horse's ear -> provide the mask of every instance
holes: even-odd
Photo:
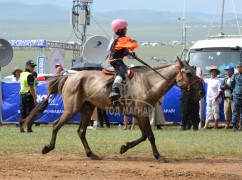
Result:
[[[180,67],[183,67],[183,64],[180,58],[177,56],[177,62]]]

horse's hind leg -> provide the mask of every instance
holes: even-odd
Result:
[[[88,157],[93,160],[99,160],[100,158],[95,154],[94,154],[90,148],[86,139],[86,131],[88,124],[90,120],[95,107],[96,106],[94,106],[88,102],[85,102],[81,110],[82,119],[81,121],[78,129],[77,132],[83,144],[84,148],[86,152],[87,157]]]
[[[44,146],[42,150],[42,154],[46,154],[55,148],[57,134],[60,128],[68,121],[74,116],[74,113],[67,113],[64,111],[63,115],[57,120],[54,122],[53,127],[51,140],[49,145]]]
[[[139,126],[142,133],[142,137],[137,140],[130,142],[127,143],[121,147],[120,152],[121,154],[125,152],[129,149],[132,148],[148,138],[151,144],[154,157],[159,161],[162,162],[164,162],[164,158],[160,155],[157,149],[155,142],[155,138],[150,125],[149,118],[145,117],[140,117],[138,118],[137,118],[139,122]]]

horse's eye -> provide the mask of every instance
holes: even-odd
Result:
[[[191,73],[187,73],[187,76],[191,77],[193,75]]]
[[[187,69],[186,69],[185,73],[188,75],[191,75],[192,74],[191,70]]]

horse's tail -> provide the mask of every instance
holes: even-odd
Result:
[[[62,92],[62,90],[65,83],[68,77],[67,75],[62,75],[53,77],[49,80],[47,81],[49,82],[48,85],[48,92],[49,94],[53,94],[55,95],[59,93],[60,95]]]
[[[35,118],[42,114],[47,107],[49,103],[49,99],[51,94],[56,95],[58,93],[60,93],[61,95],[62,89],[63,87],[68,77],[69,76],[55,76],[57,77],[53,77],[47,82],[49,82],[48,87],[48,94],[47,98],[40,102],[31,112],[28,117],[22,120],[21,123],[22,124],[24,124],[29,125],[27,124],[32,123]]]
[[[42,114],[47,107],[49,103],[49,101],[48,103],[49,98],[46,98],[46,99],[42,101],[38,104],[36,106],[31,112],[28,117],[24,118],[26,119],[21,120],[20,124],[25,124],[27,125],[33,122],[34,118],[35,118]]]

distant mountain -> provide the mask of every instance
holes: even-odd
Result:
[[[70,14],[71,8],[55,5],[47,4],[33,5],[16,2],[0,2],[0,37],[11,40],[12,39],[46,39],[56,41],[74,41],[76,38],[73,32],[73,28],[70,24]],[[131,37],[140,41],[152,41],[159,42],[166,41],[181,40],[182,30],[182,12],[156,11],[140,9],[138,10],[125,10],[100,12],[92,10],[91,13],[91,26],[88,26],[87,31],[87,36],[98,35],[102,35],[107,37],[112,34],[110,24],[114,18],[125,18],[129,23],[128,33]],[[197,12],[186,12],[186,23],[187,41],[194,41],[203,38],[208,35],[215,35],[220,33],[220,24],[221,14],[209,14]],[[238,29],[234,19],[234,14],[226,13],[224,16],[224,34],[238,34]],[[242,14],[237,14],[241,25]]]
[[[68,9],[60,6],[47,4],[35,5],[28,5],[23,3],[15,2],[3,2],[1,3],[0,4],[0,20],[50,20],[60,20],[64,21],[69,20],[70,12]]]
[[[116,18],[120,18],[121,17],[125,19],[127,19],[133,24],[164,24],[162,23],[169,24],[176,24],[180,21],[177,20],[183,16],[182,12],[176,12],[160,11],[160,12],[148,10],[125,10],[120,13],[120,14],[115,11],[111,11],[99,13],[97,12],[93,12],[93,17],[94,15],[96,19],[104,20],[108,20],[110,21]],[[201,22],[199,23],[206,22],[220,22],[221,20],[221,14],[211,14],[196,12],[187,12],[186,15],[186,22],[188,23]],[[235,19],[235,15],[232,13],[226,13],[224,16],[224,21],[230,21]],[[242,14],[237,14],[238,18],[242,18]],[[122,13],[122,16],[119,15]]]
[[[71,8],[63,7],[63,6],[47,4],[33,5],[17,2],[0,2],[0,20],[34,20],[39,21],[37,20],[60,21],[69,21]],[[175,24],[179,23],[178,18],[182,18],[182,12],[155,11],[149,10],[144,10],[138,9],[140,10],[126,10],[101,12],[93,11],[91,12],[93,17],[100,23],[110,23],[113,19],[117,18],[121,18],[128,19],[129,23],[136,24]],[[186,12],[186,23],[199,22],[220,22],[221,16],[220,14],[210,14],[195,12]],[[224,15],[225,21],[231,21],[235,17],[233,13],[228,13]],[[242,14],[237,14],[238,18],[242,18]]]

